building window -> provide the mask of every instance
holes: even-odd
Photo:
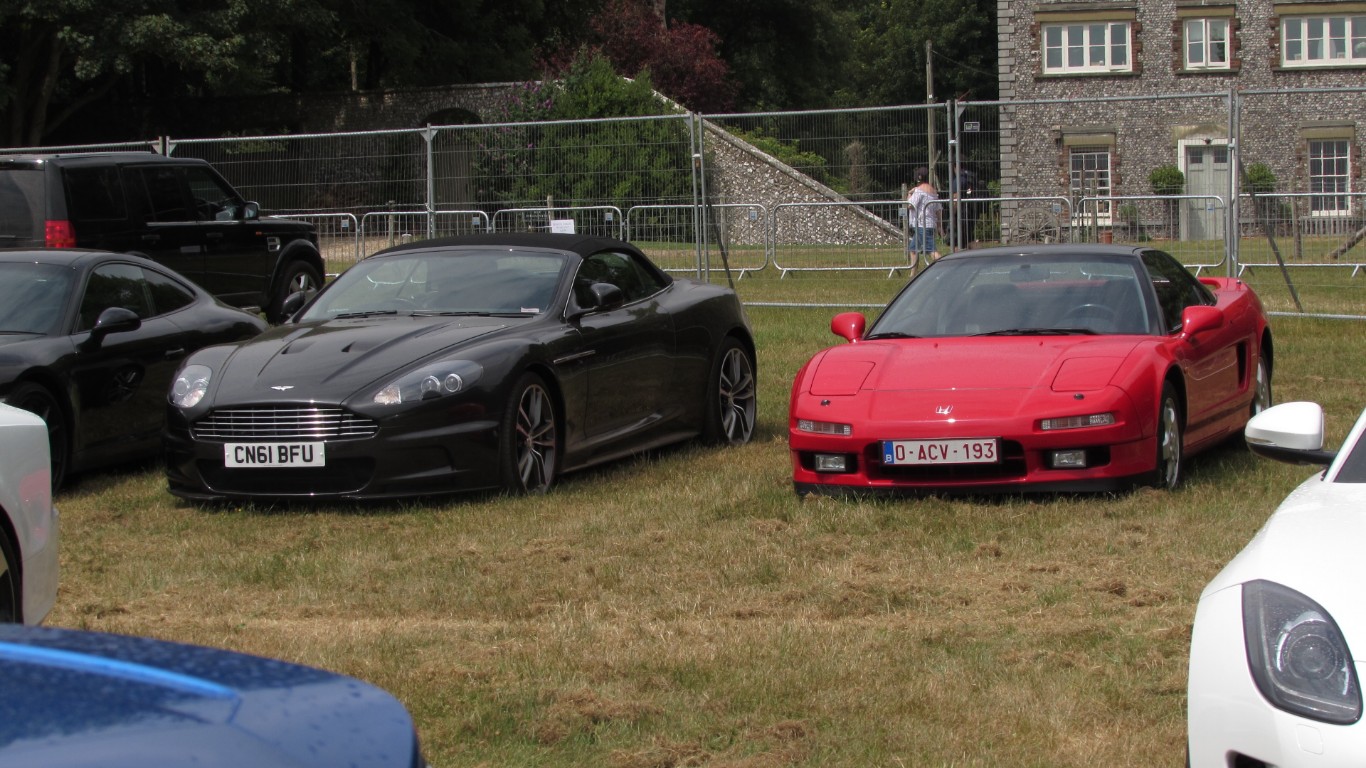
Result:
[[[1230,22],[1225,18],[1186,19],[1183,26],[1184,40],[1184,67],[1189,70],[1200,69],[1230,69],[1229,42]]]
[[[1042,27],[1043,45],[1043,73],[1048,74],[1133,72],[1131,52],[1131,23],[1121,21],[1100,21],[1069,23],[1047,24]]]
[[[1366,65],[1366,15],[1327,15],[1317,16],[1284,17],[1281,24],[1282,46],[1282,64],[1288,67],[1313,67],[1351,65]]]
[[[1111,156],[1109,147],[1097,146],[1088,147],[1079,146],[1070,149],[1070,191],[1076,214],[1082,219],[1081,224],[1088,223],[1093,213],[1098,217],[1101,223],[1109,223],[1111,187]]]
[[[1343,140],[1309,140],[1308,145],[1309,167],[1309,190],[1312,194],[1310,198],[1311,214],[1315,216],[1345,216],[1350,212],[1349,196],[1350,191],[1350,141]]]

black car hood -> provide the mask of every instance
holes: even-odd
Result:
[[[214,399],[216,405],[267,400],[320,400],[339,403],[369,385],[380,385],[412,364],[500,330],[517,321],[504,318],[471,317],[453,318],[410,316],[387,316],[370,318],[333,320],[309,324],[280,326],[238,345],[216,376],[219,381]]]

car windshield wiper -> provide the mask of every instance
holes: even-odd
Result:
[[[397,310],[390,310],[372,310],[340,313],[334,316],[333,319],[340,319],[361,318],[375,316],[397,315]]]
[[[864,340],[881,339],[917,339],[922,337],[898,331],[889,331],[887,332],[881,332],[867,335]]]
[[[1079,328],[1031,328],[1003,329],[994,331],[972,334],[974,336],[1052,336],[1075,335],[1099,335],[1093,329]]]
[[[411,313],[416,317],[450,316],[508,317],[525,317],[540,314],[536,312],[481,311],[471,311],[467,310],[453,311],[418,310]]]

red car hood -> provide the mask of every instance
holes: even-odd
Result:
[[[1139,342],[1135,336],[1120,337],[1011,337],[932,339],[863,342],[829,349],[820,361],[812,379],[811,395],[854,395],[862,389],[881,392],[991,390],[1050,390],[1082,391],[1103,389]]]
[[[1103,410],[1130,411],[1128,395],[1114,383],[1132,352],[1142,343],[1142,337],[1004,337],[904,340],[863,342],[827,349],[806,378],[810,399],[797,406],[798,417],[874,424],[897,433],[915,434],[914,424],[933,424],[935,435],[995,433],[1004,428],[1002,420],[1034,417],[1040,414],[1076,415]],[[803,407],[818,408],[808,413]]]

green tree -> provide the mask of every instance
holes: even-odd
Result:
[[[560,81],[525,84],[506,110],[507,119],[535,123],[499,125],[492,140],[482,147],[476,175],[481,179],[479,195],[482,202],[538,206],[552,198],[557,206],[626,205],[648,200],[669,204],[690,199],[690,144],[686,125],[681,119],[653,121],[611,119],[671,114],[671,107],[656,97],[648,71],[633,79],[622,78],[603,55],[585,49],[573,62]]]
[[[847,84],[842,90],[845,101],[861,105],[924,104],[929,93],[940,103],[951,98],[993,99],[997,95],[995,0],[862,0],[851,5],[854,50]],[[930,43],[934,83],[927,88],[926,43]]]
[[[312,0],[236,0],[212,3],[165,0],[30,0],[0,4],[0,118],[7,144],[38,144],[55,129],[104,96],[120,89],[127,97],[170,93],[252,93],[272,88],[279,62],[288,52],[287,37],[272,20],[289,18],[294,24],[330,23],[330,14]]]
[[[718,36],[721,57],[726,61],[739,86],[737,101],[744,109],[818,108],[836,105],[836,93],[845,80],[846,64],[851,54],[849,18],[836,0],[747,0],[741,4],[731,0],[675,0],[668,5],[669,18],[704,25]]]

